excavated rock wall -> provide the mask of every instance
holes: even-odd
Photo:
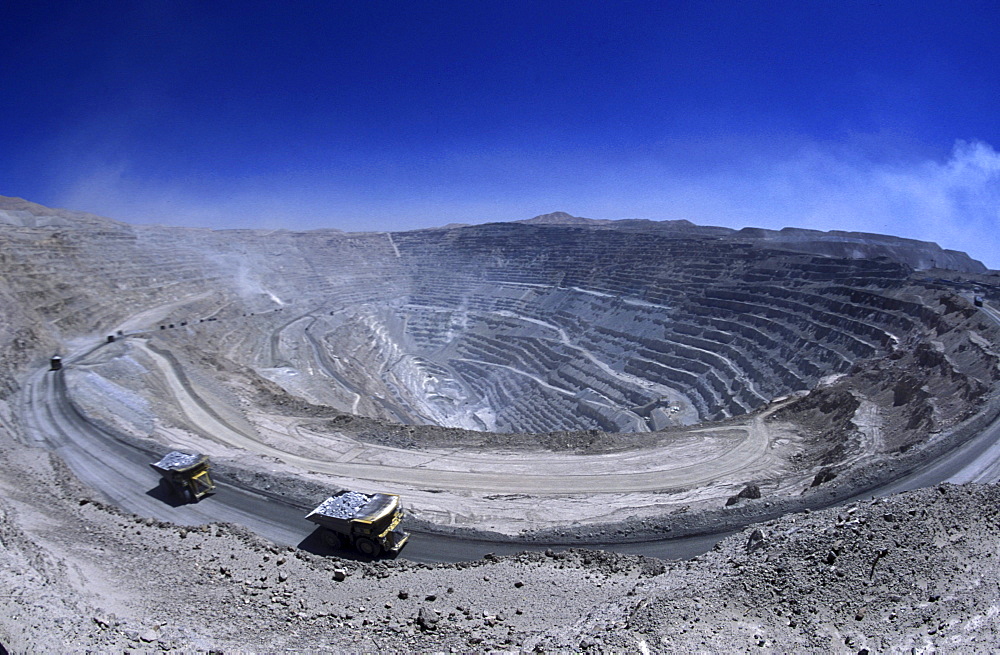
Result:
[[[490,405],[507,407],[507,417],[498,416],[499,428],[526,432],[566,428],[553,420],[565,415],[583,416],[583,427],[617,431],[658,427],[652,412],[663,409],[663,388],[678,390],[694,410],[695,420],[713,420],[746,413],[789,391],[812,388],[821,376],[849,370],[855,361],[885,354],[933,314],[920,304],[893,297],[909,276],[908,268],[885,261],[830,259],[758,250],[745,243],[569,228],[494,225],[442,232],[424,231],[394,237],[415,282],[408,309],[408,334],[424,355],[451,369],[483,395],[497,398]],[[513,381],[497,370],[515,361],[518,369],[544,381],[525,393],[522,379]],[[629,410],[629,418],[559,390],[595,392],[605,406]],[[610,369],[594,365],[588,355],[611,364]],[[448,330],[460,322],[466,328],[456,336]],[[544,329],[525,330],[529,323]]]
[[[0,208],[7,224],[2,232],[4,286],[11,310],[0,319],[0,336],[5,344],[0,392],[14,389],[17,370],[41,365],[68,337],[89,333],[98,340],[136,312],[152,311],[131,329],[148,332],[209,370],[220,369],[265,392],[288,393],[312,404],[383,420],[507,432],[544,432],[593,429],[612,432],[646,431],[745,414],[784,394],[813,388],[822,377],[851,371],[858,362],[885,357],[904,344],[914,345],[927,330],[943,330],[933,296],[910,291],[910,268],[886,259],[834,258],[764,249],[769,240],[634,231],[537,224],[505,224],[400,233],[218,231],[133,226],[28,204]],[[894,406],[915,406],[901,398],[922,397],[922,373],[943,368],[918,364],[914,371],[898,379]],[[969,403],[984,390],[959,381],[952,387]],[[911,419],[911,429],[940,420],[926,407]],[[935,348],[954,360],[946,344],[921,350],[926,364]],[[992,346],[970,344],[974,354]]]

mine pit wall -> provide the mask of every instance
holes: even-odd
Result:
[[[911,333],[897,344],[887,356],[858,360],[839,382],[816,390],[807,398],[775,414],[773,420],[788,420],[811,428],[814,433],[812,453],[820,459],[815,464],[824,465],[843,459],[843,453],[834,454],[828,445],[843,449],[844,440],[840,436],[857,432],[852,419],[841,416],[843,404],[869,403],[871,416],[865,421],[875,421],[872,428],[878,436],[878,450],[885,453],[901,452],[915,445],[935,439],[934,435],[948,430],[975,414],[987,401],[1000,377],[1000,354],[994,344],[1000,343],[1000,331],[995,323],[973,307],[966,299],[913,286],[910,295],[922,294],[925,298],[923,306],[930,314],[920,330]],[[823,453],[828,451],[830,461],[822,461]]]
[[[470,386],[486,396],[505,398],[541,396],[539,407],[522,406],[508,412],[509,430],[559,430],[567,425],[543,420],[541,408],[560,408],[555,415],[587,417],[589,429],[620,430],[615,409],[607,412],[520,380],[497,376],[497,368],[474,363],[502,364],[513,352],[519,365],[565,389],[591,388],[617,405],[646,406],[658,396],[579,361],[578,353],[558,345],[549,333],[544,340],[517,334],[516,321],[495,318],[505,312],[562,329],[573,341],[608,362],[621,361],[621,372],[687,394],[701,421],[745,413],[788,391],[811,388],[824,374],[847,371],[857,360],[887,353],[897,339],[931,318],[926,307],[886,296],[905,284],[909,269],[886,261],[835,260],[763,250],[742,243],[503,224],[451,230],[428,230],[398,234],[344,234],[329,230],[308,233],[137,228],[108,221],[97,229],[11,228],[2,234],[13,307],[25,307],[17,335],[7,329],[15,366],[43,364],[59,334],[99,333],[137,309],[209,293],[210,298],[178,315],[209,352],[235,336],[242,337],[250,366],[276,365],[258,345],[280,317],[262,315],[286,303],[335,309],[361,304],[387,305],[402,302],[443,306],[455,313],[478,313],[485,329],[501,329],[505,343],[469,333],[437,363],[464,372]],[[213,312],[223,304],[218,316],[242,319],[247,311],[261,313],[254,320],[196,327],[200,311]],[[425,335],[424,349],[434,351],[436,345]],[[180,333],[158,335],[181,343]]]
[[[22,227],[6,225],[0,233],[0,297],[6,310],[0,320],[0,344],[4,345],[0,371],[0,393],[11,393],[18,372],[41,366],[60,346],[60,339],[89,333],[102,340],[119,321],[143,309],[205,295],[203,302],[190,304],[162,318],[162,324],[193,324],[220,311],[227,318],[281,306],[276,300],[297,300],[303,295],[328,296],[346,304],[369,300],[392,279],[390,265],[369,263],[392,248],[376,246],[387,241],[384,235],[348,237],[338,233],[312,233],[306,238],[297,233],[223,232],[177,228],[135,227],[96,218],[101,226]]]
[[[412,321],[409,334],[432,370],[453,373],[488,406],[503,408],[495,428],[510,431],[547,431],[574,428],[613,431],[629,429],[620,408],[648,407],[633,415],[649,423],[661,387],[687,397],[698,420],[720,419],[754,410],[775,396],[813,387],[822,375],[849,370],[854,361],[887,353],[895,341],[931,318],[926,307],[887,296],[904,284],[909,269],[886,261],[836,260],[762,250],[743,243],[504,224],[452,230],[428,230],[398,234],[345,234],[327,230],[305,233],[131,227],[109,221],[97,230],[18,228],[2,235],[11,241],[8,270],[17,306],[26,305],[27,337],[8,336],[8,343],[38,342],[31,365],[42,365],[59,334],[98,333],[139,309],[208,293],[205,299],[163,319],[186,329],[156,335],[181,347],[186,341],[204,352],[231,352],[235,363],[253,368],[282,365],[263,344],[284,315],[268,313],[282,307],[334,312],[357,306],[392,307]],[[406,304],[446,308],[449,319],[471,320],[477,330],[458,330],[454,344],[435,342],[433,324],[420,331],[420,309],[398,309]],[[414,416],[441,416],[439,407],[420,408],[420,390],[396,386],[397,403],[414,405]],[[548,381],[552,389],[503,372],[511,357],[526,374]],[[550,328],[536,327],[542,336],[524,333],[525,320],[554,327],[570,338],[571,349]],[[616,372],[603,371],[583,359],[579,347],[616,366]],[[579,389],[587,389],[598,401],[571,397]],[[199,322],[206,314],[220,320],[207,326]]]
[[[21,312],[17,319],[20,328],[32,330],[37,335],[32,348],[31,366],[39,366],[64,339],[90,333],[101,339],[121,320],[144,308],[172,302],[208,292],[226,295],[228,276],[205,257],[201,234],[186,241],[168,230],[140,229],[108,221],[102,229],[32,228],[6,226],[0,234],[0,249],[3,253],[4,292],[12,301],[5,312]],[[5,373],[16,371],[29,362],[23,360],[18,367],[4,368]]]
[[[205,231],[120,227],[84,235],[46,228],[19,228],[0,231],[0,256],[5,270],[0,296],[6,310],[0,315],[0,400],[15,391],[18,372],[45,365],[62,336],[93,332],[99,339],[108,326],[141,309],[210,292],[233,311],[274,309],[275,301],[328,303],[333,306],[425,299],[441,304],[468,300],[486,312],[517,311],[558,325],[593,351],[622,354],[626,337],[653,355],[649,361],[670,355],[677,364],[698,366],[703,383],[693,385],[702,418],[744,412],[781,390],[807,388],[832,371],[850,371],[866,356],[877,359],[898,343],[910,348],[927,328],[940,338],[952,329],[931,306],[892,296],[907,284],[908,270],[887,262],[844,261],[760,251],[747,254],[739,246],[651,239],[648,235],[578,234],[568,239],[553,231],[529,229],[508,241],[512,228],[489,226],[475,229],[394,235],[397,252],[383,235],[310,235],[245,233],[243,239]],[[709,513],[709,521],[733,525],[804,508],[824,497],[847,498],[907,472],[964,442],[998,417],[998,399],[992,391],[980,412],[925,443],[858,467],[798,498],[757,500]],[[591,330],[558,302],[533,306],[520,303],[521,295],[477,299],[476,288],[518,285],[521,291],[540,285],[593,300],[595,309],[612,308],[641,328],[629,331],[603,326]],[[638,392],[596,379],[594,372],[566,369],[559,373],[574,384],[605,385],[607,395],[619,394],[630,403],[644,398]],[[635,536],[666,531],[674,536],[698,531],[706,523],[681,515],[633,532]],[[189,326],[210,351],[236,330],[214,326]],[[525,358],[565,363],[567,356],[539,351],[537,342],[524,341]],[[155,333],[183,348],[185,332]],[[511,390],[482,376],[484,390],[492,384],[498,396]],[[736,321],[734,317],[766,308],[754,321]],[[725,376],[710,374],[727,369],[719,365],[720,354],[733,364]],[[648,363],[635,359],[630,370],[646,374]],[[953,311],[968,311],[965,300],[951,300]],[[610,425],[609,417],[592,415],[595,425]],[[190,310],[213,311],[210,299]],[[992,389],[996,376],[983,376],[984,388]],[[942,354],[958,361],[957,347]],[[729,393],[734,404],[718,404]],[[0,421],[11,422],[0,405]],[[658,306],[655,312],[642,311],[649,303]],[[662,310],[672,319],[657,321]],[[742,374],[748,383],[733,384]]]
[[[837,260],[756,250],[747,245],[561,228],[493,225],[458,230],[403,233],[393,237],[414,282],[411,303],[482,314],[509,312],[533,321],[553,324],[608,362],[623,358],[622,373],[685,391],[702,421],[746,413],[778,395],[812,387],[824,374],[847,371],[859,359],[887,353],[900,335],[916,329],[918,322],[907,315],[922,310],[857,288],[871,285],[890,292],[903,286],[910,270],[886,261]],[[582,324],[567,319],[569,303],[553,306],[536,299],[555,290],[583,295],[604,306]],[[620,394],[635,393],[590,367],[585,378],[571,372],[572,364],[562,362],[548,378],[551,383],[574,382]],[[463,358],[492,362],[490,343],[469,336],[456,346]],[[565,412],[586,415],[592,409],[547,396],[546,406],[566,405]],[[496,294],[484,297],[480,291],[503,288],[519,288],[521,297]],[[615,429],[606,415],[578,428]],[[614,315],[628,331],[601,325],[600,316]],[[660,316],[648,321],[634,307],[654,305]],[[491,373],[454,360],[454,364],[473,377]],[[510,339],[497,347],[506,357],[511,351]],[[476,384],[488,392],[495,382]],[[577,315],[586,308],[576,301]],[[650,402],[648,395],[634,405]],[[518,425],[520,430],[542,427]]]
[[[232,321],[224,324],[207,326],[200,335],[205,351],[247,353],[244,357],[233,355],[241,364],[256,367],[277,366],[268,349],[262,347],[277,326],[305,313],[326,314],[343,308],[370,304],[383,305],[406,293],[406,280],[400,276],[391,244],[385,234],[346,234],[321,231],[306,233],[283,232],[264,234],[258,231],[227,231],[216,233],[216,256],[226,263],[236,280],[228,285],[237,289],[239,301],[223,317]],[[230,345],[234,338],[240,343],[236,348]],[[280,314],[272,313],[277,309],[288,310]]]

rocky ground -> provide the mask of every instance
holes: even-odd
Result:
[[[994,485],[942,486],[810,513],[800,510],[869,489],[889,470],[916,466],[986,426],[996,414],[1000,333],[996,324],[969,301],[971,279],[992,290],[997,280],[951,252],[963,274],[916,275],[895,287],[893,301],[919,301],[920,325],[877,356],[854,362],[844,376],[831,376],[796,403],[777,406],[756,424],[773,437],[756,473],[709,486],[699,499],[683,497],[698,490],[670,489],[671,509],[622,496],[634,518],[611,526],[572,513],[585,504],[568,496],[545,518],[550,529],[522,535],[513,527],[540,508],[537,495],[485,493],[468,524],[511,528],[505,538],[588,540],[650,538],[759,521],[691,561],[666,561],[581,549],[528,552],[456,564],[418,564],[404,559],[363,563],[276,545],[240,526],[224,523],[184,527],[127,513],[101,500],[121,490],[89,488],[25,426],[25,414],[50,410],[31,406],[31,372],[42,370],[53,352],[83,352],[104,339],[109,327],[154,330],[157,342],[123,357],[128,340],[116,342],[66,374],[76,410],[127,439],[216,447],[219,476],[303,502],[325,495],[330,481],[309,470],[283,469],[257,453],[212,441],[213,432],[192,422],[177,398],[190,394],[190,407],[210,406],[226,428],[280,446],[277,427],[297,436],[285,446],[330,448],[325,434],[345,433],[353,448],[388,446],[408,456],[450,447],[473,459],[488,450],[551,462],[586,454],[611,459],[667,447],[686,432],[614,433],[594,430],[502,435],[365,418],[296,397],[218,345],[229,341],[280,379],[294,372],[275,351],[308,343],[281,340],[286,319],[274,308],[265,320],[247,320],[246,309],[281,302],[247,273],[269,261],[280,271],[296,236],[269,234],[259,252],[247,254],[214,232],[180,242],[170,229],[141,230],[94,217],[7,200],[0,202],[0,305],[0,581],[0,655],[9,652],[303,651],[918,652],[996,652],[1000,625],[1000,489]],[[334,239],[319,249],[361,276],[355,288],[293,264],[282,296],[307,283],[350,304],[354,292],[391,284],[395,268],[365,268],[380,247],[383,262],[395,266],[399,251],[382,235]],[[775,239],[802,252],[842,256],[836,239],[818,235],[746,233],[732,238],[752,255]],[[888,241],[872,244],[873,252],[916,264],[937,246]],[[425,519],[454,518],[454,502],[427,488]],[[896,265],[846,267],[862,287]],[[180,311],[203,327],[155,328]],[[235,323],[213,337],[216,318],[227,311]],[[759,414],[714,425],[728,434]],[[644,241],[650,226],[639,225],[629,249]],[[158,363],[179,362],[176,380]],[[206,260],[201,241],[218,252]],[[592,494],[591,507],[610,503]]]
[[[694,561],[671,562],[585,550],[521,554],[450,565],[429,565],[398,561],[362,563],[275,546],[232,524],[185,528],[127,515],[94,499],[52,454],[5,441],[0,448],[0,580],[6,592],[0,608],[0,641],[7,652],[159,651],[499,651],[524,650],[682,652],[992,652],[1000,641],[1000,490],[995,485],[941,486],[866,503],[795,515],[745,529]]]

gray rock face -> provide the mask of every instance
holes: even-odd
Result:
[[[734,229],[721,227],[699,226],[685,220],[656,221],[629,219],[616,221],[575,217],[563,212],[552,212],[521,222],[536,225],[558,225],[610,230],[642,232],[674,237],[689,236],[726,238],[738,241],[743,240],[758,247],[842,258],[885,258],[921,270],[937,268],[977,274],[985,273],[987,269],[982,263],[961,252],[942,248],[936,243],[878,234],[832,230],[827,232],[789,227],[778,230],[755,228]]]
[[[838,231],[823,232],[793,228],[785,228],[779,231],[761,230],[741,230],[739,234],[760,240],[760,247],[776,247],[787,250],[811,253],[833,257],[858,258],[876,258],[883,257],[910,266],[916,270],[947,269],[968,273],[984,273],[988,270],[982,263],[961,252],[944,249],[935,243],[874,234]]]
[[[594,221],[553,214],[526,222],[390,234],[235,230],[219,231],[130,226],[85,214],[54,210],[16,199],[0,202],[6,286],[0,292],[17,297],[2,339],[11,344],[15,331],[52,323],[71,333],[102,331],[143,309],[185,301],[184,315],[165,315],[135,328],[169,330],[217,320],[220,328],[198,334],[202,344],[306,401],[349,413],[406,424],[428,424],[501,432],[541,432],[594,429],[613,432],[640,432],[745,414],[779,396],[813,387],[822,376],[846,372],[860,359],[883,356],[930,318],[926,307],[894,296],[912,272],[902,261],[922,261],[941,250],[934,245],[887,237],[793,230],[748,232],[696,227],[686,222]],[[858,258],[847,246],[885,251],[890,259]],[[281,310],[290,306],[310,320],[281,324]],[[7,354],[11,371],[26,363],[16,347]],[[958,254],[943,263],[967,265]],[[44,337],[32,334],[25,341],[39,343]]]

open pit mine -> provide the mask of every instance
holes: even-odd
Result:
[[[0,652],[112,650],[431,650],[850,651],[995,651],[1000,620],[1000,493],[1000,396],[1000,277],[966,255],[925,242],[863,233],[699,227],[685,221],[591,220],[555,212],[524,221],[397,232],[214,230],[134,225],[0,196]],[[326,498],[343,491],[401,496],[409,539],[395,559],[365,557],[322,538],[304,516]],[[150,464],[175,451],[211,458],[213,494],[180,503],[166,493]]]

